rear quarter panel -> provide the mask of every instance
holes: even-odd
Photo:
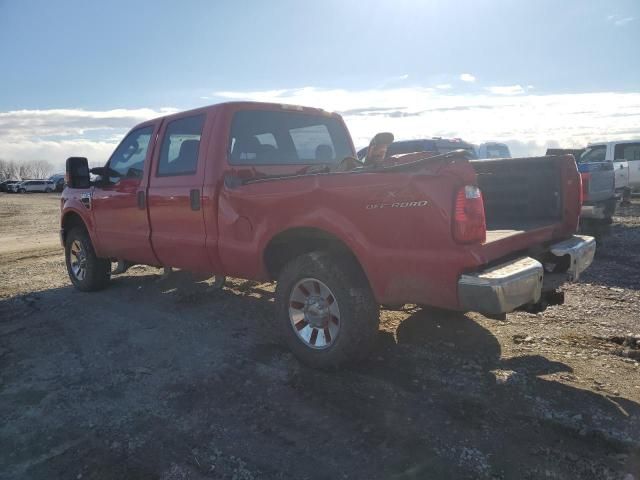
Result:
[[[481,261],[472,251],[452,243],[450,218],[455,192],[467,180],[475,178],[473,171],[465,161],[438,171],[425,171],[421,173],[336,173],[253,183],[233,188],[223,187],[220,194],[219,215],[219,246],[220,256],[227,274],[248,278],[268,278],[261,253],[276,234],[295,227],[319,228],[341,239],[354,253],[365,270],[379,303],[422,303],[451,308],[457,307],[456,281],[461,271]]]

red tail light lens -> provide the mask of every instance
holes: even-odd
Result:
[[[484,206],[481,191],[477,186],[464,186],[458,190],[455,201],[454,209],[453,230],[453,238],[459,243],[483,243],[486,239],[486,226]]]
[[[588,200],[589,189],[589,185],[591,174],[588,172],[582,172],[584,173],[580,173],[581,183],[581,204],[585,202],[584,201]]]

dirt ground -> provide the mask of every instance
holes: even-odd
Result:
[[[213,291],[208,281],[197,282],[181,271],[164,280],[156,268],[136,267],[112,280],[110,288],[91,295],[71,288],[57,238],[59,201],[55,194],[0,195],[0,478],[15,479],[364,479],[472,479],[640,479],[640,335],[640,287],[640,201],[619,211],[610,236],[600,245],[596,260],[581,282],[566,287],[567,304],[550,308],[541,314],[513,313],[501,322],[482,317],[415,308],[383,312],[378,345],[367,363],[332,373],[304,368],[280,343],[271,325],[273,285],[232,279],[222,291]]]

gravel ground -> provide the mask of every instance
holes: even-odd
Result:
[[[125,275],[115,277],[107,291],[86,295],[71,288],[57,241],[58,200],[56,195],[0,195],[0,478],[147,479],[415,479],[432,478],[551,479],[640,479],[640,200],[619,211],[610,235],[603,240],[594,263],[579,283],[566,286],[566,305],[551,307],[541,314],[513,313],[501,322],[480,316],[406,307],[405,312],[384,311],[377,349],[365,364],[335,372],[319,372],[304,367],[281,346],[271,327],[273,285],[231,279],[221,292],[181,271],[164,280],[157,269],[135,266]]]

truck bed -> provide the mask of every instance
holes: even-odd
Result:
[[[478,183],[483,195],[487,227],[487,243],[494,242],[509,237],[554,224],[562,220],[562,191],[560,166],[553,157],[538,157],[536,158],[520,158],[470,161],[478,176]]]

